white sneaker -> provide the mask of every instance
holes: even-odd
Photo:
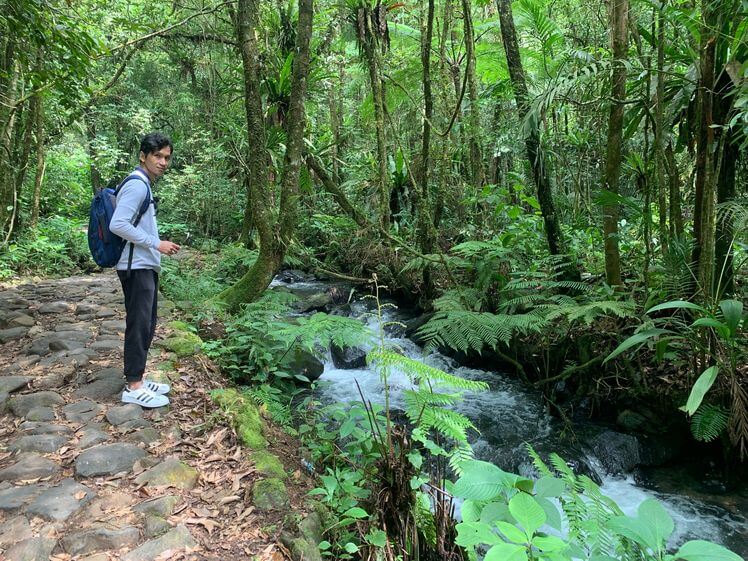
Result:
[[[149,391],[157,395],[163,395],[169,393],[171,388],[168,384],[155,382],[147,380],[144,380],[143,386]]]
[[[126,388],[123,391],[121,400],[125,403],[134,403],[146,408],[156,408],[165,406],[169,404],[169,399],[163,395],[157,395],[141,386],[140,388],[133,390]]]

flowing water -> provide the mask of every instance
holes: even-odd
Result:
[[[456,408],[471,419],[480,432],[472,441],[477,458],[491,462],[505,470],[530,476],[534,471],[526,449],[528,443],[544,457],[551,452],[557,452],[572,465],[600,479],[603,493],[615,500],[626,514],[635,516],[638,505],[649,496],[657,498],[674,519],[676,528],[669,545],[676,546],[689,539],[706,539],[722,544],[743,556],[748,556],[748,523],[746,519],[748,499],[744,494],[737,498],[698,493],[691,488],[677,486],[683,475],[675,470],[657,468],[652,478],[670,483],[657,486],[669,488],[669,492],[658,492],[639,485],[631,473],[612,475],[605,472],[584,441],[569,445],[560,423],[547,412],[540,395],[529,389],[517,379],[503,373],[463,367],[450,358],[435,352],[427,353],[412,341],[401,336],[402,329],[386,328],[386,344],[398,347],[405,355],[464,378],[488,383],[490,390],[482,392],[468,393]],[[321,396],[324,401],[342,403],[359,400],[357,382],[366,399],[379,404],[384,404],[384,386],[377,373],[369,369],[337,369],[329,355],[324,361],[324,371],[321,377]],[[390,403],[393,408],[402,408],[402,390],[413,386],[402,372],[394,371],[389,378]],[[370,314],[371,300],[351,302],[348,315],[360,318],[377,332],[379,328],[377,319]],[[296,294],[321,290],[322,283],[298,283],[291,286]],[[594,426],[580,426],[573,429],[581,435],[595,433]],[[382,321],[407,319],[391,309]]]

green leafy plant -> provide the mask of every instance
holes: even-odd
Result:
[[[530,449],[535,465],[541,476],[535,480],[508,473],[490,463],[473,460],[465,463],[461,475],[452,488],[454,495],[465,500],[462,505],[462,522],[457,525],[457,543],[468,549],[471,558],[476,559],[479,548],[487,548],[484,561],[568,561],[577,560],[600,561],[699,561],[711,560],[740,561],[740,557],[719,545],[700,540],[688,541],[673,554],[667,552],[666,544],[674,529],[673,519],[655,499],[647,499],[639,505],[637,517],[626,516],[613,500],[603,495],[597,485],[585,476],[576,476],[559,456],[551,455],[552,468],[547,465]]]
[[[727,428],[731,442],[738,448],[742,460],[748,455],[748,395],[740,383],[741,371],[748,358],[746,342],[745,319],[742,302],[732,299],[720,300],[713,309],[683,300],[670,301],[655,306],[646,311],[647,316],[660,312],[671,311],[676,312],[669,316],[648,318],[637,332],[626,339],[606,358],[606,362],[628,351],[641,348],[644,344],[656,341],[655,349],[659,358],[667,357],[668,351],[690,359],[702,371],[692,386],[686,402],[680,409],[692,417],[698,412],[705,398],[720,377],[724,380],[722,395],[729,395],[729,417],[726,424],[715,408],[705,412],[692,425],[693,433],[699,440],[713,440],[716,430]]]

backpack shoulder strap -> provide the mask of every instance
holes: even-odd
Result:
[[[137,169],[129,175],[119,184],[115,190],[115,198],[127,182],[133,179],[136,179],[144,182],[147,189],[147,193],[136,215],[133,223],[133,227],[137,227],[140,221],[147,210],[151,202],[152,196],[151,197],[150,181],[147,175],[139,169]]]

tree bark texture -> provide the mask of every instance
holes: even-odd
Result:
[[[611,98],[608,121],[606,160],[604,174],[604,188],[618,196],[622,158],[624,107],[626,92],[626,69],[625,64],[627,45],[628,0],[610,0],[610,27],[613,62]],[[622,284],[618,235],[619,208],[617,203],[603,205],[603,226],[606,279],[609,286],[618,286]]]
[[[31,218],[30,222],[32,227],[36,226],[38,222],[40,211],[40,203],[42,187],[46,168],[45,137],[44,124],[44,109],[41,94],[37,94],[39,101],[38,109],[35,114],[36,152],[36,171],[34,185],[34,191]]]
[[[476,190],[480,190],[484,182],[483,165],[482,161],[480,137],[480,124],[477,87],[475,51],[475,41],[472,16],[471,0],[462,0],[464,33],[467,80],[469,105],[468,122],[468,131],[469,157],[471,174],[470,175],[473,186]]]
[[[266,135],[260,86],[259,53],[255,36],[260,0],[239,0],[237,18],[237,37],[242,57],[245,91],[245,106],[248,140],[247,160],[252,202],[253,219],[258,232],[260,247],[258,257],[248,271],[236,284],[222,292],[217,298],[231,309],[237,308],[240,304],[254,301],[261,296],[282,264],[288,244],[296,227],[298,200],[298,182],[305,121],[304,104],[309,66],[309,46],[312,30],[313,8],[312,0],[299,0],[299,13],[289,106],[287,114],[287,137],[280,191],[280,208],[277,214],[273,204],[272,185],[268,178],[270,160],[266,147]]]
[[[699,120],[697,138],[694,219],[693,231],[694,235],[694,247],[692,258],[698,281],[695,291],[700,292],[704,301],[711,300],[715,252],[715,237],[714,233],[715,219],[715,181],[714,158],[715,135],[713,109],[713,94],[715,83],[715,57],[716,45],[715,26],[717,19],[713,3],[709,0],[702,0],[702,19],[700,54],[700,75],[697,102]]]
[[[664,14],[665,4],[664,0],[657,11],[657,34],[658,38],[657,49],[657,78],[655,112],[655,151],[657,186],[659,218],[659,236],[663,255],[668,254],[668,243],[669,233],[667,225],[668,210],[667,205],[667,195],[668,187],[665,177],[665,140],[666,132],[664,124],[665,89],[664,57],[665,41],[665,19]]]
[[[548,171],[544,159],[541,147],[537,124],[533,124],[525,141],[527,156],[531,165],[539,203],[544,222],[545,231],[550,253],[554,255],[566,254],[566,249],[555,208]],[[528,91],[518,45],[511,7],[511,0],[497,0],[497,6],[499,11],[501,31],[511,82],[516,102],[520,120],[525,120],[529,111]],[[576,274],[569,268],[567,276],[578,278],[578,271]]]
[[[13,226],[10,222],[15,198],[12,163],[11,159],[12,149],[12,141],[16,118],[17,107],[16,106],[18,77],[19,72],[16,60],[16,45],[13,37],[8,37],[1,45],[5,48],[2,58],[3,67],[0,72],[0,233]]]

